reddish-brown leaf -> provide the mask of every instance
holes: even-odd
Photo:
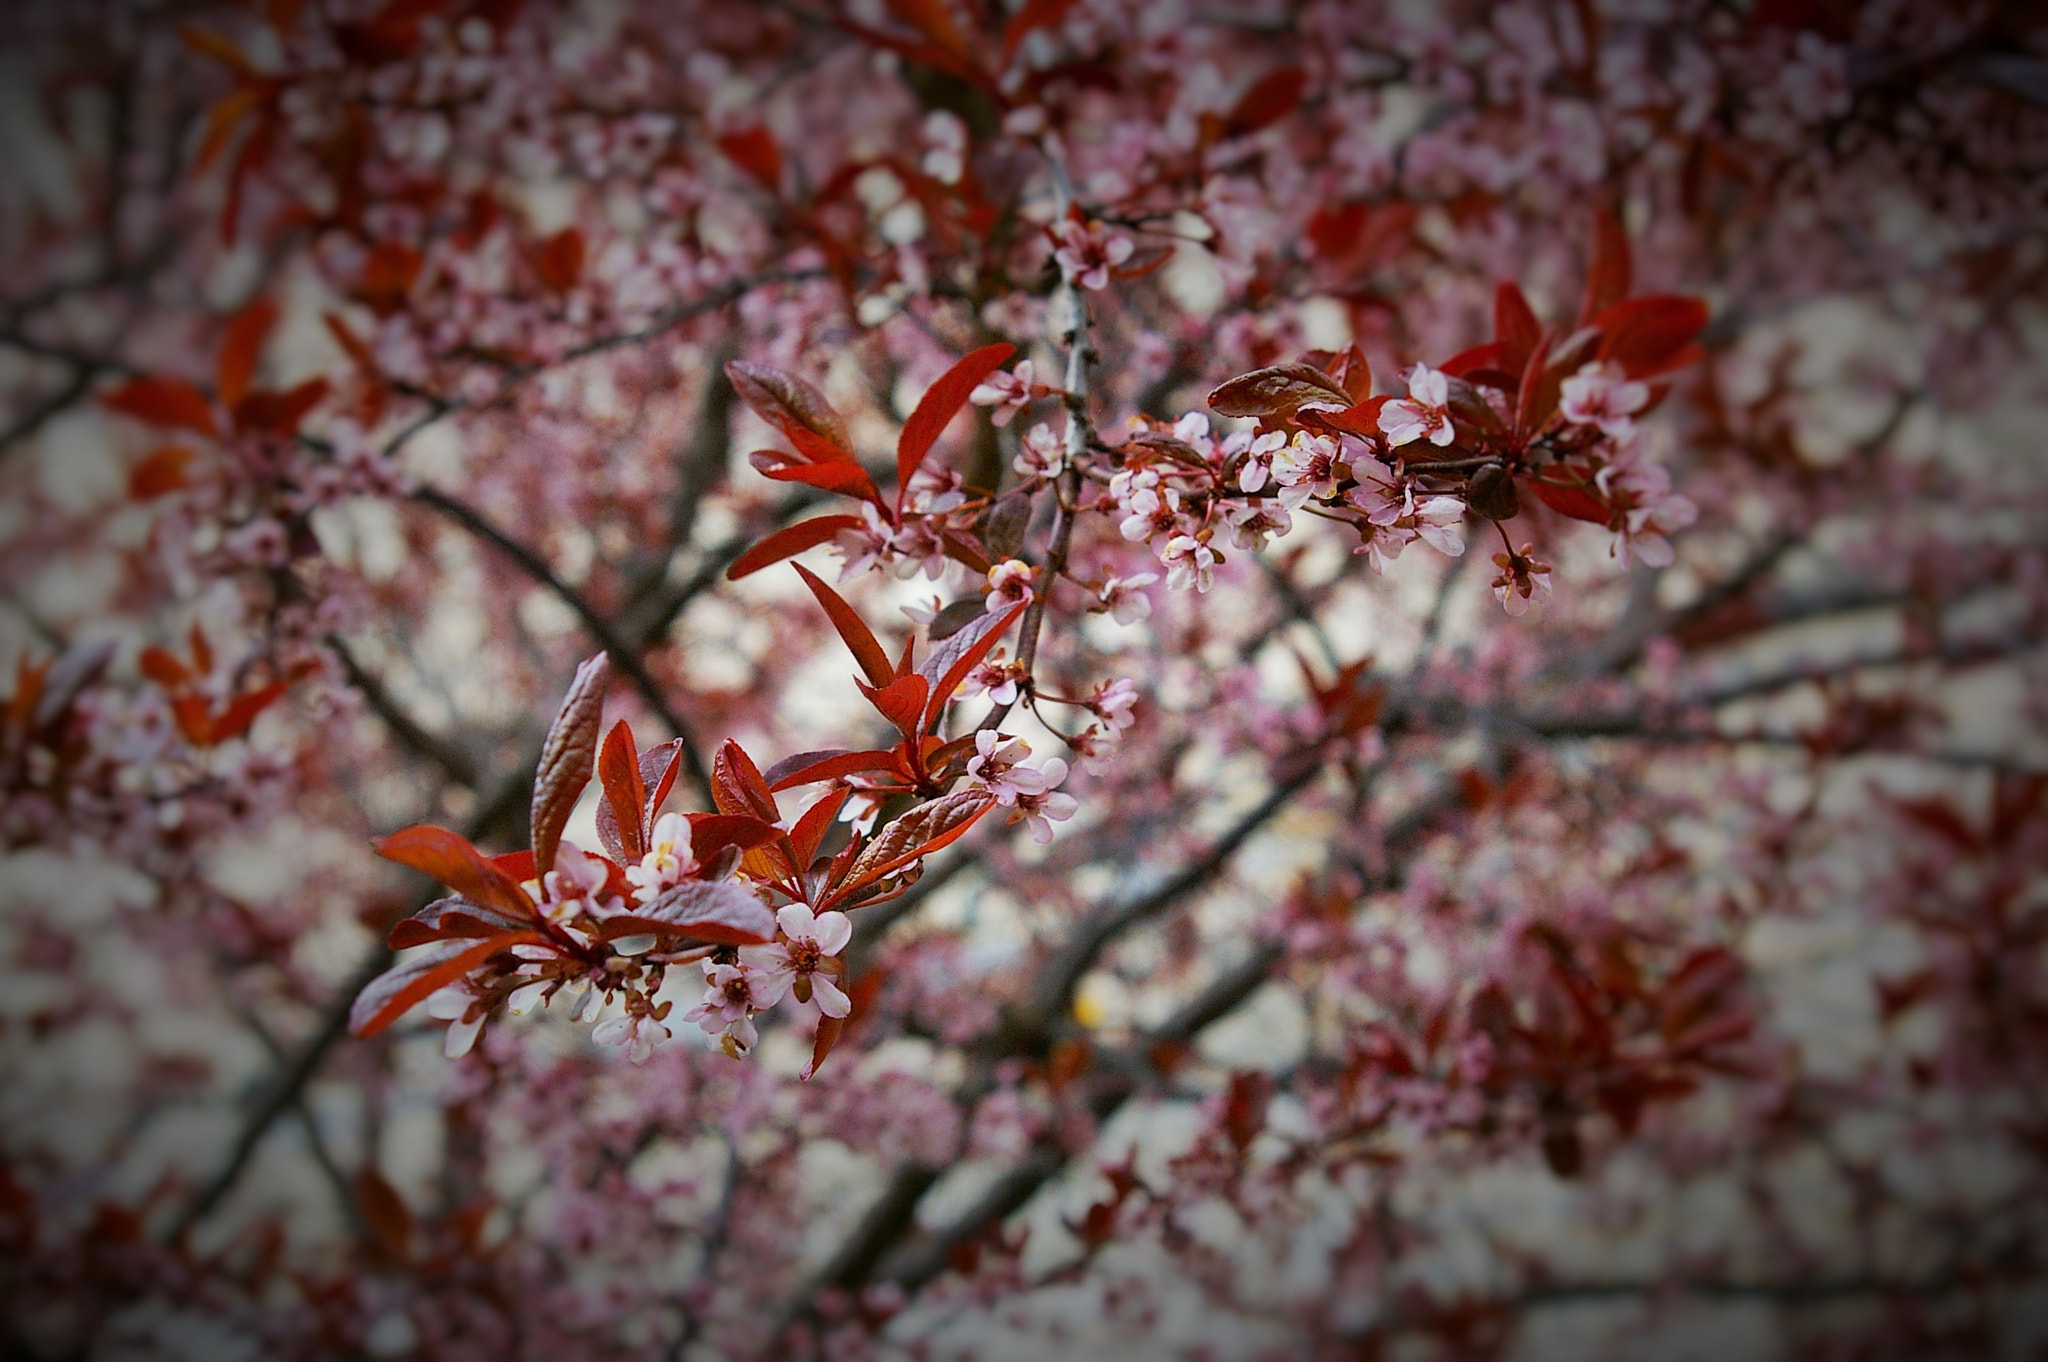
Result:
[[[572,290],[582,277],[586,250],[583,235],[577,227],[566,227],[544,239],[533,253],[532,260],[536,272],[547,287],[558,294]]]
[[[857,497],[881,504],[880,494],[871,477],[859,465],[841,461],[769,464],[753,459],[754,466],[766,476],[774,480],[801,483],[839,494]]]
[[[393,925],[385,940],[390,949],[399,950],[439,940],[485,938],[527,929],[530,920],[511,916],[459,896],[440,899]]]
[[[1620,302],[1603,310],[1593,321],[1602,333],[1596,357],[1618,363],[1629,377],[1641,379],[1663,373],[1696,360],[1701,352],[1694,343],[1709,322],[1709,313],[1703,299],[1676,295],[1649,295]]]
[[[223,406],[233,409],[248,392],[263,343],[275,325],[279,315],[277,305],[267,299],[259,299],[242,310],[228,323],[218,356],[216,387]]]
[[[600,936],[609,941],[622,936],[652,933],[723,945],[742,946],[763,944],[772,939],[776,929],[774,916],[757,897],[731,880],[715,882],[696,880],[676,885],[628,915],[606,919],[599,927]]]
[[[731,160],[772,195],[780,196],[783,176],[783,157],[775,138],[765,126],[756,125],[719,135],[716,140],[719,147]]]
[[[737,580],[774,563],[829,541],[843,530],[862,528],[864,522],[858,515],[834,514],[814,518],[786,528],[760,541],[738,556],[725,572],[728,580]]]
[[[904,425],[898,444],[896,505],[900,511],[911,479],[944,429],[967,400],[973,389],[1016,351],[1014,345],[999,343],[979,348],[958,361],[928,388]]]
[[[979,63],[972,49],[955,23],[946,0],[888,0],[889,7],[896,16],[914,27],[937,48],[968,68],[978,68]]]
[[[495,936],[469,945],[456,940],[429,949],[426,953],[394,966],[364,988],[350,1008],[349,1029],[355,1035],[366,1038],[376,1034],[434,992],[458,980],[514,946],[546,944],[547,938],[536,931],[519,931]]]
[[[168,691],[179,690],[186,686],[192,678],[184,663],[173,654],[163,648],[152,646],[144,649],[139,658],[139,667],[144,675]]]
[[[1603,206],[1596,214],[1594,224],[1594,242],[1579,320],[1581,326],[1588,324],[1604,309],[1627,296],[1632,282],[1632,257],[1624,228],[1612,210]]]
[[[243,735],[262,712],[276,702],[289,689],[286,681],[275,681],[255,690],[237,695],[212,721],[210,738],[212,743],[224,742]]]
[[[1219,414],[1236,417],[1289,417],[1306,404],[1326,404],[1338,410],[1353,405],[1353,398],[1335,379],[1308,364],[1291,363],[1256,370],[1229,380],[1208,393],[1207,404]]]
[[[149,376],[139,376],[101,395],[102,405],[150,424],[184,428],[209,436],[218,435],[218,430],[208,398],[196,386],[180,380]]]
[[[991,798],[977,790],[952,792],[910,810],[884,828],[865,846],[831,897],[836,901],[945,846],[964,834],[994,804]]]
[[[776,792],[856,773],[896,770],[895,753],[879,750],[853,752],[799,753],[796,765],[787,760],[778,764],[765,774],[771,790]]]
[[[262,106],[275,92],[275,87],[267,82],[241,84],[211,105],[194,165],[195,175],[204,175],[226,147],[236,127],[250,114]]]
[[[537,913],[518,881],[484,855],[466,839],[451,831],[427,825],[410,826],[373,843],[379,855],[427,874],[469,900],[498,910],[522,921],[534,921]]]
[[[1515,431],[1524,441],[1535,434],[1549,421],[1557,406],[1561,393],[1562,374],[1548,364],[1553,337],[1547,333],[1542,335],[1525,360],[1521,378],[1516,391]]]
[[[409,1255],[414,1231],[414,1219],[402,1197],[375,1168],[365,1165],[358,1171],[355,1181],[355,1203],[363,1223],[380,1250],[389,1258],[402,1261]]]
[[[799,1074],[800,1081],[806,1081],[815,1074],[834,1048],[842,1035],[847,1024],[846,1019],[821,1016],[815,1033],[813,1054]]]
[[[906,737],[914,739],[919,731],[930,689],[930,682],[923,676],[914,673],[899,678],[880,688],[861,685],[862,692],[882,715],[898,728]]]
[[[808,867],[842,806],[851,793],[849,788],[842,787],[829,791],[809,808],[793,827],[790,836],[797,864],[800,869]]]
[[[581,793],[590,778],[597,749],[605,686],[609,675],[609,661],[602,652],[581,663],[545,739],[537,768],[531,807],[531,843],[537,875],[543,876],[551,870],[562,832]]]
[[[225,37],[193,25],[181,25],[178,31],[179,40],[190,50],[227,66],[239,76],[256,79],[261,74],[242,50]]]
[[[1269,73],[1256,82],[1243,94],[1225,117],[1223,125],[1224,136],[1231,137],[1246,135],[1276,123],[1300,105],[1307,83],[1307,72],[1299,67],[1285,67]]]
[[[153,451],[130,470],[128,482],[128,496],[135,501],[147,500],[187,487],[189,483],[186,470],[195,456],[195,451],[179,445],[165,445]]]
[[[800,565],[793,565],[824,610],[873,687],[888,686],[894,678],[894,670],[885,651],[866,624],[843,598],[819,578]]]
[[[1509,280],[1497,285],[1494,309],[1495,339],[1504,347],[1505,357],[1518,370],[1542,339],[1543,329],[1519,286]]]
[[[1523,481],[1550,508],[1571,518],[1605,526],[1613,518],[1607,504],[1582,485],[1560,485],[1538,478],[1527,478]]]
[[[918,668],[918,674],[933,682],[925,720],[927,729],[936,722],[953,693],[972,670],[984,660],[1005,631],[1028,607],[1028,603],[1021,602],[1000,615],[986,615],[941,642]]]
[[[780,816],[774,800],[753,761],[733,739],[726,739],[714,757],[712,777],[712,793],[719,812],[730,815],[743,815],[771,824],[779,821]]]
[[[747,850],[760,846],[781,835],[771,822],[746,814],[689,814],[688,819],[691,826],[693,858],[707,865],[729,846]]]
[[[646,790],[641,773],[637,749],[628,723],[621,718],[609,731],[599,751],[597,770],[605,798],[603,808],[611,817],[600,822],[600,833],[606,832],[606,822],[618,846],[614,859],[638,862],[647,852],[645,818]]]
[[[794,441],[798,430],[820,437],[846,460],[852,460],[851,441],[843,419],[816,387],[799,376],[771,367],[734,359],[725,365],[725,372],[740,397],[760,417]]]
[[[285,436],[295,434],[304,418],[326,396],[329,386],[325,378],[315,377],[282,392],[260,391],[249,392],[232,408],[237,429]]]

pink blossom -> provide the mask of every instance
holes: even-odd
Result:
[[[1513,618],[1525,615],[1533,601],[1547,600],[1552,593],[1551,566],[1533,557],[1533,545],[1526,544],[1516,553],[1503,552],[1493,555],[1493,560],[1501,570],[1491,584],[1506,613]]]
[[[790,903],[776,912],[781,939],[766,945],[740,948],[740,960],[768,978],[777,995],[794,985],[800,997],[809,992],[827,1017],[844,1018],[850,1011],[850,1001],[830,976],[852,936],[852,923],[846,914],[832,910],[816,915],[806,903]]]
[[[1595,484],[1621,518],[1610,550],[1624,567],[1632,558],[1654,568],[1668,567],[1675,559],[1675,552],[1666,536],[1690,525],[1697,516],[1697,507],[1690,499],[1671,490],[1670,473],[1662,466],[1642,459],[1639,445],[1630,445],[1595,475]]]
[[[789,986],[789,977],[777,978],[742,961],[735,963],[705,963],[706,992],[702,1001],[683,1018],[696,1023],[709,1035],[720,1036],[728,1053],[736,1056],[752,1048],[759,1038],[751,1017],[777,1003]]]
[[[1223,513],[1232,530],[1233,542],[1237,547],[1256,552],[1263,549],[1270,538],[1283,537],[1292,529],[1292,515],[1284,503],[1257,503],[1229,505]]]
[[[1037,575],[1037,569],[1019,560],[1009,559],[992,566],[987,575],[989,590],[985,603],[986,613],[999,614],[1029,601],[1032,597],[1032,583]]]
[[[1020,476],[1028,478],[1046,478],[1056,476],[1065,466],[1066,453],[1064,439],[1047,424],[1040,423],[1033,426],[1021,442],[1019,451],[1013,461],[1013,466]]]
[[[996,370],[971,391],[969,400],[978,405],[992,406],[991,421],[997,427],[1007,426],[1033,397],[1033,362],[1027,359],[1018,363],[1012,371]]]
[[[1048,779],[1051,762],[1045,772],[1022,764],[1031,751],[1027,743],[983,728],[975,734],[976,755],[967,760],[964,770],[968,778],[1003,806],[1014,806],[1020,796],[1041,794],[1059,782]],[[1059,767],[1062,777],[1065,769],[1063,762]]]
[[[1277,450],[1271,467],[1280,505],[1290,511],[1299,509],[1311,496],[1327,498],[1335,495],[1339,481],[1337,469],[1340,458],[1340,447],[1328,437],[1308,432],[1296,432],[1283,448]]]
[[[1111,270],[1130,257],[1134,249],[1132,241],[1124,234],[1107,232],[1099,222],[1082,223],[1066,218],[1052,229],[1056,245],[1055,258],[1064,274],[1082,287],[1097,291],[1107,286]]]
[[[1391,446],[1398,446],[1424,438],[1437,447],[1450,445],[1455,439],[1455,429],[1448,411],[1448,377],[1440,371],[1418,363],[1408,374],[1409,397],[1388,402],[1380,409],[1378,424]]]
[[[1184,590],[1192,587],[1198,594],[1208,592],[1213,585],[1213,568],[1220,556],[1207,544],[1187,535],[1173,536],[1161,552],[1161,561],[1167,568],[1167,585],[1170,590]]]
[[[1104,584],[1099,594],[1100,607],[1109,612],[1118,624],[1129,625],[1148,618],[1151,612],[1151,602],[1141,589],[1159,580],[1157,573],[1140,573],[1125,577],[1110,577]]]
[[[657,1047],[671,1038],[671,1032],[661,1019],[645,1011],[634,1011],[599,1022],[592,1030],[591,1037],[596,1044],[626,1048],[631,1063],[644,1064]]]
[[[1647,404],[1650,395],[1648,385],[1626,379],[1620,367],[1610,361],[1587,363],[1561,385],[1560,412],[1567,421],[1574,424],[1595,426],[1611,438],[1625,439],[1634,431],[1632,416]]]
[[[1239,473],[1239,486],[1245,493],[1257,493],[1264,488],[1272,474],[1275,456],[1288,445],[1288,435],[1281,431],[1269,431],[1253,439],[1246,451],[1247,457]]]
[[[665,890],[688,879],[699,868],[691,853],[691,827],[688,819],[671,811],[660,816],[653,826],[651,847],[638,864],[626,867],[626,876],[634,886],[634,898],[641,903],[649,903]]]

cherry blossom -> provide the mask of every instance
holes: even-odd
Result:
[[[1098,594],[1099,607],[1110,613],[1118,624],[1127,625],[1149,618],[1152,608],[1150,599],[1141,589],[1159,580],[1159,574],[1144,572],[1121,577],[1107,578]]]
[[[1199,593],[1207,593],[1213,586],[1213,569],[1220,556],[1207,544],[1184,533],[1172,537],[1160,552],[1161,562],[1167,567],[1166,582],[1169,590],[1186,590],[1191,588]]]
[[[768,973],[742,960],[729,963],[705,962],[705,994],[703,1000],[685,1014],[684,1020],[696,1022],[707,1035],[718,1037],[725,1051],[737,1058],[758,1044],[759,1033],[752,1016],[773,1007],[787,990],[793,976]]]
[[[626,867],[626,876],[634,887],[634,897],[641,903],[650,902],[668,888],[692,876],[699,869],[691,853],[691,832],[688,820],[679,814],[671,812],[663,814],[654,824],[651,846],[638,865]]]
[[[1046,423],[1038,423],[1031,428],[1020,443],[1018,452],[1013,461],[1013,466],[1019,475],[1028,478],[1050,478],[1058,475],[1065,466],[1066,454],[1064,438],[1056,433]]]
[[[969,399],[973,403],[992,407],[991,422],[998,427],[1007,426],[1033,398],[1033,362],[1027,359],[1018,363],[1012,371],[999,371],[991,375],[971,391]]]
[[[1407,375],[1409,397],[1388,402],[1379,413],[1378,422],[1390,445],[1399,446],[1424,438],[1437,447],[1450,445],[1457,435],[1448,410],[1449,393],[1447,375],[1419,363]]]
[[[1055,257],[1061,268],[1083,288],[1097,290],[1107,288],[1111,271],[1133,255],[1134,246],[1130,238],[1121,233],[1108,230],[1100,223],[1063,220],[1052,230],[1056,246]]]
[[[792,986],[802,1002],[815,998],[824,1016],[844,1019],[852,1007],[846,995],[829,976],[829,969],[837,967],[836,960],[851,940],[853,926],[846,914],[834,911],[815,914],[807,904],[793,903],[779,908],[776,919],[783,938],[766,946],[740,948],[740,960],[750,969],[767,978],[769,989],[778,995]]]
[[[1561,384],[1560,414],[1570,423],[1596,426],[1602,433],[1616,440],[1627,440],[1634,432],[1633,415],[1647,405],[1650,395],[1648,385],[1626,379],[1618,365],[1594,362],[1583,366]]]
[[[991,567],[987,577],[989,589],[986,599],[986,610],[992,614],[999,614],[1032,599],[1032,585],[1038,570],[1016,559],[1008,559]]]

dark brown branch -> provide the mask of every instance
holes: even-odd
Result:
[[[349,682],[364,698],[369,707],[406,747],[426,757],[436,765],[448,779],[467,788],[474,788],[480,776],[471,755],[457,744],[426,729],[391,696],[379,677],[365,670],[339,635],[328,635],[325,642],[340,663]]]

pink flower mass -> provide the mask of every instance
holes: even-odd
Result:
[[[14,1358],[640,1362],[1076,1359],[2027,1358],[2048,1339],[2048,467],[2030,441],[2047,418],[2048,18],[2021,3],[1015,0],[185,0],[177,5],[19,0],[5,14],[0,302],[0,1352]]]

